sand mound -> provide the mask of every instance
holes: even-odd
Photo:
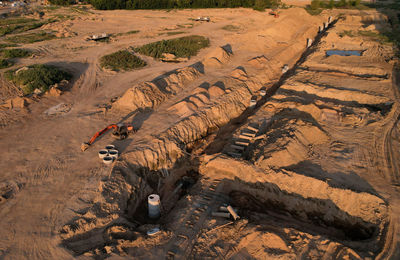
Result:
[[[199,77],[202,73],[194,66],[190,66],[175,71],[155,79],[150,82],[145,82],[133,87],[124,93],[124,95],[113,104],[113,109],[126,110],[133,111],[140,108],[155,108],[169,96],[173,95],[185,87],[185,85]]]
[[[306,159],[309,152],[310,145],[316,145],[324,143],[329,140],[327,134],[317,127],[308,122],[298,119],[294,119],[286,120],[279,117],[276,122],[272,122],[270,128],[271,130],[266,133],[267,139],[260,142],[252,152],[250,156],[257,166],[266,169],[279,167],[279,168],[297,164]],[[288,115],[286,114],[281,114],[280,116]]]
[[[264,68],[268,66],[268,64],[269,60],[263,55],[261,56],[255,57],[249,60],[248,63],[253,66],[257,68]]]
[[[205,57],[202,63],[203,63],[205,67],[220,67],[224,64],[228,63],[230,59],[231,55],[233,55],[229,45],[227,45],[222,47],[218,47],[205,56]]]
[[[267,259],[273,257],[272,252],[277,251],[281,253],[290,251],[285,242],[282,238],[275,234],[269,232],[265,233],[259,231],[255,231],[255,232],[248,235],[241,239],[237,247],[239,248],[245,248],[252,258],[253,257],[257,259]]]
[[[212,86],[208,89],[208,94],[209,92],[210,97],[217,97],[221,95],[225,94],[224,88],[223,90],[221,87],[214,85]]]
[[[246,72],[243,68],[238,68],[234,70],[231,74],[232,77],[236,79],[244,81],[248,79],[248,76]]]

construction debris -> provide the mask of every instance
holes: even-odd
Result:
[[[198,17],[194,20],[197,21],[203,21],[210,22],[210,17]]]

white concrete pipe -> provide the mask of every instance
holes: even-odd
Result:
[[[266,91],[267,90],[264,89],[260,90],[260,96],[262,96],[262,97],[266,95]]]
[[[112,149],[108,151],[110,157],[114,158],[115,161],[118,157],[118,150],[114,149]]]
[[[311,38],[307,38],[307,48],[311,46],[312,44],[312,39]]]
[[[102,159],[107,156],[108,156],[108,150],[106,149],[101,149],[100,151],[99,149],[98,155],[100,159]]]
[[[325,23],[324,21],[323,26],[324,24],[324,29],[327,29],[328,27],[328,23]]]
[[[282,73],[286,73],[289,69],[289,67],[286,63],[282,68]]]
[[[109,156],[105,156],[103,159],[103,163],[107,165],[111,165],[114,159],[113,158]]]
[[[256,106],[257,102],[257,100],[253,99],[251,99],[250,102],[249,107],[252,108]]]
[[[149,218],[155,219],[160,217],[160,199],[159,195],[155,194],[152,194],[148,196],[148,212]]]
[[[115,146],[111,144],[110,144],[104,147],[106,148],[104,149],[111,150],[115,149]]]
[[[328,23],[329,25],[332,21],[332,16],[329,16],[328,19]]]
[[[321,26],[319,26],[318,32],[321,33],[323,31],[323,27]]]
[[[227,209],[234,219],[235,220],[240,219],[239,215],[237,214],[233,208],[229,205],[228,207],[227,205]]]

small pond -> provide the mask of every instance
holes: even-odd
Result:
[[[361,56],[363,51],[357,50],[329,50],[325,52],[328,57],[332,55],[347,56]]]

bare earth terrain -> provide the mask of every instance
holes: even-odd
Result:
[[[362,36],[348,37],[342,31],[377,30],[390,27],[387,17],[375,10],[331,10],[312,17],[302,8],[281,9],[278,17],[248,9],[210,9],[159,11],[90,11],[74,13],[65,8],[46,12],[45,17],[54,12],[64,12],[74,18],[45,25],[42,29],[55,31],[58,39],[22,45],[36,52],[33,57],[18,60],[15,68],[38,63],[52,64],[71,71],[73,78],[61,96],[44,95],[27,99],[28,106],[23,108],[0,108],[0,141],[4,149],[0,163],[0,259],[166,259],[400,259],[400,206],[399,185],[400,109],[398,83],[393,47]],[[148,65],[141,69],[119,73],[101,69],[99,57],[125,48],[188,35],[200,35],[210,38],[210,45],[184,63],[166,63],[141,55]],[[106,134],[83,153],[79,145],[105,126],[119,122],[131,123],[139,130],[123,141],[116,141]],[[112,142],[122,154],[111,166],[104,165],[98,158],[97,151]],[[161,218],[153,221],[147,217],[147,196],[153,193],[160,194],[162,206]],[[235,220],[212,216],[224,204],[231,204],[241,218]],[[111,42],[93,42],[84,40],[89,34],[112,33]],[[3,81],[1,102],[15,97],[18,91]],[[359,51],[360,56],[326,55],[331,50]],[[211,22],[196,22],[191,19],[210,15]],[[162,230],[152,237],[145,234],[155,226]],[[51,113],[59,103],[65,110]],[[250,106],[251,98],[257,101],[255,107]],[[307,38],[313,41],[307,48]]]

